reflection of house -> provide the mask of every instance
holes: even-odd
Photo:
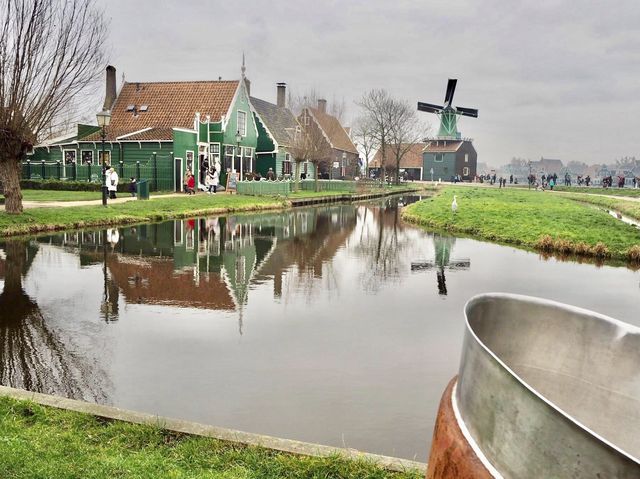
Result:
[[[320,164],[320,174],[327,178],[352,178],[358,174],[359,163],[359,154],[349,135],[338,119],[326,112],[326,100],[319,99],[317,108],[305,107],[298,119],[303,129],[310,128],[320,129],[330,148],[330,157],[324,162]]]
[[[410,180],[421,180],[423,177],[423,151],[426,145],[425,143],[418,143],[413,145],[405,144],[401,147],[400,151],[406,151],[400,162],[400,173],[406,172]],[[374,157],[369,163],[369,171],[374,173],[376,177],[379,177],[382,164],[383,149],[379,148]],[[395,172],[396,164],[394,153],[394,146],[386,148],[385,162],[386,170]]]
[[[172,258],[164,259],[131,258],[125,255],[111,255],[108,260],[109,270],[115,280],[128,303],[161,304],[209,309],[233,310],[235,306],[225,283],[219,274],[202,275],[196,281],[192,272],[188,271],[175,271]]]

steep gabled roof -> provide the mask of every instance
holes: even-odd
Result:
[[[328,138],[333,148],[352,153],[357,154],[359,153],[345,130],[338,120],[338,119],[331,115],[324,113],[317,109],[309,107],[308,109]]]
[[[432,153],[439,153],[456,152],[460,147],[463,143],[463,141],[439,140],[433,140],[428,142],[424,150],[425,152]]]
[[[419,168],[423,167],[423,154],[426,144],[424,143],[419,143],[412,145],[403,157],[400,163],[400,168]],[[395,161],[393,152],[394,148],[393,146],[387,146],[386,151],[386,167],[395,167]],[[382,156],[382,149],[379,149],[376,153],[374,157],[369,163],[369,167],[377,168],[381,166]]]
[[[222,116],[228,112],[240,81],[195,81],[193,82],[170,82],[124,83],[111,111],[111,123],[107,130],[107,138],[110,142],[118,137],[149,128],[165,133],[173,127],[192,129],[196,111],[200,113],[202,119],[209,115],[212,122],[221,121]],[[98,132],[85,139],[91,141],[96,141],[101,138]],[[127,111],[131,105],[137,111]],[[148,107],[145,112],[140,109],[144,106]],[[168,138],[144,138],[147,139],[172,139]]]
[[[290,132],[300,126],[294,116],[289,109],[282,107],[254,97],[250,97],[250,101],[258,115],[271,135],[280,146],[287,146],[291,140]]]

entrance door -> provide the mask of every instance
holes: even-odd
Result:
[[[183,181],[182,158],[174,158],[174,186],[175,186],[174,190],[178,192],[182,190]]]

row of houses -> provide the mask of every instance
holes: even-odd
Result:
[[[187,171],[195,175],[197,182],[203,183],[207,168],[219,163],[223,185],[227,173],[236,170],[241,180],[250,177],[249,173],[258,173],[264,177],[271,168],[278,177],[289,177],[295,174],[295,163],[289,149],[296,134],[307,128],[319,129],[327,143],[327,158],[319,164],[319,172],[310,161],[302,164],[300,173],[309,178],[319,177],[351,178],[357,175],[359,154],[347,131],[335,117],[326,112],[326,100],[319,100],[316,107],[305,107],[297,118],[285,105],[286,85],[278,82],[275,103],[251,96],[251,83],[246,77],[243,60],[241,80],[158,82],[123,82],[118,92],[116,85],[116,69],[110,65],[106,70],[106,94],[103,108],[111,112],[110,124],[105,128],[105,162],[111,165],[133,165],[153,161],[156,169],[170,172],[169,185],[176,190],[180,189]],[[77,171],[78,166],[102,164],[102,131],[98,126],[78,124],[74,132],[37,145],[24,161],[30,164],[51,164],[64,165],[58,170],[60,176],[68,177]]]

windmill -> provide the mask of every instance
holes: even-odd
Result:
[[[457,115],[478,118],[478,110],[470,108],[452,106],[452,104],[457,82],[457,79],[449,79],[444,101],[444,106],[420,102],[417,105],[418,110],[439,115],[440,119],[440,127],[438,135],[439,138],[454,139],[460,139],[461,136],[457,129]]]

